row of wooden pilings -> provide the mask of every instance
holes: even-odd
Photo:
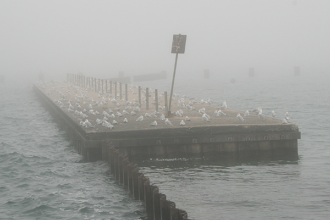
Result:
[[[123,99],[123,95],[125,95],[125,101],[128,101],[128,85],[124,83],[124,90],[123,92],[122,86],[123,84],[119,82],[112,82],[111,80],[105,79],[100,79],[88,77],[81,75],[67,73],[67,81],[73,84],[74,85],[86,88],[91,88],[96,92],[103,93],[101,94],[108,93],[114,95],[115,99],[119,98],[121,100]],[[149,98],[151,95],[152,91],[150,91],[148,87],[146,88],[145,89],[145,102],[146,100],[145,106],[146,110],[149,110],[150,102],[149,103]],[[159,111],[158,89],[155,89],[154,94],[155,100],[154,105],[155,103],[155,111]],[[142,105],[142,96],[141,94],[142,90],[141,86],[138,86],[138,101],[140,105],[141,108]],[[165,90],[164,95],[165,113],[168,113],[168,105],[167,98],[168,96],[166,91]],[[119,91],[118,91],[117,84],[119,88]]]
[[[145,206],[148,217],[148,219],[161,220],[188,220],[188,216],[186,211],[176,208],[175,203],[166,199],[166,195],[159,192],[159,188],[155,185],[151,185],[148,177],[146,177],[143,173],[139,172],[139,167],[135,164],[129,161],[127,156],[119,152],[119,150],[113,147],[109,147],[109,161],[111,173],[120,184],[132,194],[134,198],[143,201]]]

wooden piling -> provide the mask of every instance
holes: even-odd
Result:
[[[122,100],[122,83],[118,84],[120,85],[120,100]]]
[[[110,81],[110,94],[112,94],[112,81]]]
[[[128,100],[128,87],[126,83],[125,85],[125,102],[129,101]]]
[[[165,114],[166,112],[165,116],[166,114],[168,118],[169,115],[168,114],[168,106],[167,97],[167,93],[165,90],[164,94],[165,106]]]
[[[155,89],[155,108],[158,113],[158,91],[159,90]]]
[[[147,86],[146,91],[146,110],[149,110],[149,89]]]
[[[141,88],[139,85],[138,89],[139,103],[141,108]]]
[[[117,82],[113,83],[115,84],[115,98],[117,101]]]

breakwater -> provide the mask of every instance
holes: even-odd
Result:
[[[182,98],[175,96],[178,105],[171,108],[175,111],[168,117],[172,125],[166,124],[159,116],[147,118],[147,114],[151,115],[157,110],[166,112],[166,93],[158,94],[157,90],[153,93],[150,88],[132,87],[118,83],[110,83],[106,80],[82,80],[78,77],[74,77],[74,81],[69,83],[52,83],[35,85],[34,89],[43,102],[67,131],[78,151],[89,161],[103,159],[111,162],[111,149],[114,148],[132,162],[139,159],[152,157],[161,158],[204,157],[214,157],[220,159],[230,158],[235,160],[250,157],[261,157],[280,158],[285,157],[298,158],[298,150],[297,139],[301,138],[298,127],[293,123],[282,124],[281,120],[268,117],[261,118],[256,115],[247,116],[243,122],[237,119],[236,115],[244,112],[226,108],[221,111],[226,115],[212,115],[215,111],[219,112],[219,107],[212,105],[211,101],[195,102],[190,97]],[[94,123],[98,120],[104,120],[102,113],[111,111],[116,113],[117,124],[112,122],[112,128]],[[84,117],[83,112],[89,105],[100,114],[85,114],[89,121],[93,123],[89,128],[82,125]],[[131,108],[135,105],[140,109],[138,114],[123,114],[125,109]],[[203,120],[200,113],[201,108],[212,116],[212,120]],[[186,121],[184,126],[179,124],[185,119],[183,115],[187,116],[191,119]],[[135,120],[142,115],[146,118],[142,121]],[[153,121],[158,121],[158,126],[150,126]],[[181,109],[183,116],[175,113]],[[187,103],[190,107],[182,109]],[[154,99],[148,99],[154,94]],[[75,106],[70,108],[70,104]],[[122,87],[125,87],[124,93]]]

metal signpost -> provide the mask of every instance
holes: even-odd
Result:
[[[176,55],[174,69],[172,83],[171,91],[170,96],[168,110],[167,117],[170,117],[171,115],[171,104],[173,92],[174,82],[176,70],[177,64],[178,55],[179,53],[183,53],[185,52],[186,36],[187,35],[183,35],[179,34],[180,35],[173,35],[173,37],[172,48],[171,53],[176,53]]]

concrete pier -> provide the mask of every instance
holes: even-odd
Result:
[[[86,161],[105,160],[110,164],[111,172],[121,185],[131,193],[133,197],[144,202],[147,213],[150,219],[180,219],[187,220],[188,216],[186,212],[175,207],[175,203],[166,199],[166,195],[160,193],[157,186],[150,184],[149,179],[139,172],[139,167],[134,163],[142,159],[157,158],[165,159],[170,158],[197,158],[238,161],[250,158],[257,159],[289,159],[294,160],[298,158],[298,139],[300,139],[300,133],[297,125],[291,123],[283,124],[281,120],[270,117],[261,117],[252,113],[241,121],[236,117],[238,113],[245,114],[240,111],[226,108],[222,108],[223,114],[216,116],[215,112],[221,107],[213,105],[211,100],[197,102],[193,98],[173,96],[172,113],[168,118],[173,125],[166,124],[158,115],[167,113],[167,92],[159,94],[157,90],[125,85],[125,95],[117,94],[117,82],[110,82],[110,90],[96,89],[96,81],[92,84],[89,78],[84,78],[68,75],[69,82],[65,83],[39,83],[34,85],[33,88],[40,100],[52,114],[56,120],[67,132],[78,152],[83,155]],[[105,115],[113,125],[112,129],[96,123],[97,120],[104,120]],[[203,120],[200,112],[202,110],[212,117],[207,121]],[[93,125],[85,127],[83,123],[87,119]],[[157,121],[157,126],[151,126],[150,122]],[[145,118],[141,121],[135,120],[142,115]],[[139,109],[132,116],[132,110],[138,107]],[[179,125],[183,119],[186,125]],[[112,91],[112,83],[114,83],[115,91]],[[191,120],[184,120],[187,115]],[[112,113],[114,118],[109,118]],[[117,125],[112,121],[117,120]]]
[[[132,161],[147,158],[179,158],[183,157],[218,158],[230,157],[236,160],[249,157],[267,157],[271,159],[279,159],[283,158],[298,159],[298,145],[297,140],[301,138],[297,125],[291,123],[283,124],[281,120],[269,117],[261,118],[254,114],[246,117],[244,122],[239,121],[236,116],[239,112],[243,116],[243,112],[231,109],[221,110],[227,115],[215,116],[214,113],[219,107],[206,102],[195,102],[191,105],[195,110],[190,110],[176,104],[180,98],[175,97],[172,107],[173,115],[169,119],[173,126],[167,125],[161,118],[146,117],[145,113],[153,114],[157,105],[162,107],[159,112],[165,114],[165,98],[163,94],[159,95],[156,103],[151,90],[143,89],[141,109],[136,115],[126,114],[114,118],[118,123],[112,129],[96,124],[96,118],[103,120],[102,112],[112,110],[114,114],[121,112],[126,108],[128,113],[138,106],[126,105],[125,100],[117,98],[117,103],[112,102],[111,94],[102,95],[89,89],[75,86],[71,84],[54,84],[34,85],[35,92],[67,129],[74,139],[79,143],[77,148],[85,157],[87,161],[106,159],[109,141]],[[94,111],[99,111],[98,115],[85,113],[94,128],[84,128],[79,123],[84,120],[79,115],[68,112],[68,99],[77,111],[90,110],[88,106],[92,102]],[[139,103],[138,88],[130,87],[127,96],[131,103]],[[198,110],[204,108],[205,112],[212,117],[208,122],[203,120]],[[183,113],[183,117],[174,115],[180,108]],[[145,120],[139,122],[135,120],[142,114]],[[152,121],[157,121],[157,126],[150,126]],[[179,126],[181,119],[185,122],[184,126]],[[191,121],[185,121],[185,116],[189,117]],[[128,120],[127,124],[123,122],[124,118]],[[84,91],[83,99],[80,90]],[[186,104],[193,101],[187,99]],[[78,101],[80,108],[76,108]],[[93,102],[87,101],[93,98]],[[57,101],[62,99],[61,104]],[[103,99],[104,103],[100,104]]]

